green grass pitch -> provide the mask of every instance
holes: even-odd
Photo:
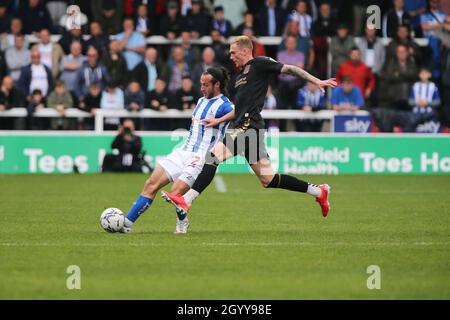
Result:
[[[450,299],[450,176],[308,176],[303,179],[316,183],[329,182],[332,186],[330,217],[323,218],[317,205],[310,196],[282,190],[264,190],[253,175],[222,175],[227,188],[227,193],[218,193],[213,184],[197,201],[190,215],[191,227],[187,236],[174,235],[175,215],[173,208],[159,198],[135,225],[131,234],[108,234],[99,227],[99,216],[105,207],[119,207],[126,213],[140,191],[147,176],[136,174],[116,175],[0,175],[0,210],[1,214],[0,249],[0,299],[420,299]],[[78,265],[81,270],[81,290],[68,290],[66,284],[68,265]],[[375,264],[381,269],[381,290],[368,290],[367,285],[367,268]]]

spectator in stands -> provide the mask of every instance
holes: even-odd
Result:
[[[317,20],[313,22],[311,29],[312,34],[311,38],[313,45],[315,56],[313,69],[317,72],[316,76],[320,78],[326,78],[328,70],[327,71],[328,60],[328,41],[327,37],[331,37],[335,35],[337,23],[335,19],[331,13],[331,7],[329,3],[324,2],[320,5],[319,10],[319,15]]]
[[[232,68],[232,64],[229,58],[229,45],[227,45],[226,39],[223,38],[218,30],[213,29],[210,34],[212,43],[211,44],[211,48],[214,50],[215,54],[215,61],[219,64],[230,70]]]
[[[450,44],[448,44],[445,49],[443,53],[442,70],[442,102],[443,100],[442,109],[442,117],[443,121],[447,127],[450,127]]]
[[[103,91],[100,103],[100,108],[106,110],[110,111],[117,110],[123,110],[125,101],[124,100],[124,94],[122,90],[115,83],[111,82],[106,86],[105,92]],[[120,122],[119,118],[113,117],[106,117],[105,120],[105,127],[104,125],[105,130],[115,130],[119,127]]]
[[[81,102],[88,91],[89,85],[93,83],[98,83],[103,91],[106,86],[106,84],[110,82],[110,77],[107,71],[105,66],[101,63],[99,63],[98,51],[93,47],[89,47],[87,54],[87,60],[79,70],[77,75],[75,91],[78,98]]]
[[[23,34],[16,34],[14,37],[15,42],[14,46],[7,49],[5,53],[5,59],[7,67],[14,81],[18,81],[20,77],[22,68],[30,63],[30,52],[24,45],[25,42]]]
[[[194,109],[196,105],[199,98],[199,92],[194,88],[193,83],[189,75],[185,74],[187,75],[183,75],[181,87],[176,93],[172,102],[173,108],[181,110],[185,110]]]
[[[9,14],[6,2],[0,2],[0,35],[5,34],[6,34],[9,28],[11,21],[12,17],[11,14]]]
[[[109,39],[103,32],[101,24],[97,21],[92,21],[90,24],[90,34],[91,36],[86,42],[87,47],[91,46],[95,47],[98,51],[100,56],[103,57],[103,55],[107,53],[109,49]]]
[[[63,49],[61,47],[58,43],[52,43],[50,40],[50,33],[48,29],[42,29],[39,33],[40,42],[32,47],[37,49],[40,53],[42,63],[50,69],[51,69],[53,78],[56,79],[60,72],[60,64],[61,60],[64,55]]]
[[[209,14],[204,11],[202,0],[192,0],[192,9],[188,13],[185,19],[185,23],[184,30],[190,30],[193,39],[197,39],[208,34],[212,24],[212,18]]]
[[[120,51],[119,44],[116,40],[112,40],[109,44],[109,51],[102,57],[101,62],[106,68],[110,77],[110,80],[123,87],[125,87],[128,80],[128,71],[127,64],[124,57],[121,55]]]
[[[125,18],[123,22],[123,27],[124,31],[116,36],[115,39],[119,45],[119,49],[122,53],[127,63],[128,70],[132,70],[138,64],[143,60],[143,55],[145,51],[146,42],[144,36],[138,32],[134,31],[134,22],[132,18]]]
[[[394,7],[389,10],[383,17],[383,37],[387,37],[391,38],[395,37],[397,32],[398,26],[403,25],[411,26],[411,18],[408,12],[405,11],[404,6],[404,0],[393,0]]]
[[[189,75],[183,75],[181,87],[175,94],[170,104],[173,109],[184,110],[193,110],[195,107],[200,96],[199,92],[193,85],[193,83]],[[172,129],[176,129],[181,128],[188,129],[191,123],[191,119],[173,119],[172,122]]]
[[[297,37],[297,50],[303,53],[305,57],[305,70],[311,70],[313,65],[314,65],[315,55],[313,44],[310,37],[303,37],[299,35],[298,23],[292,21],[287,23],[284,38],[285,38],[289,35],[293,35]],[[285,44],[283,40],[279,46],[278,51],[285,50]]]
[[[0,112],[13,108],[21,107],[25,107],[25,102],[23,96],[19,90],[14,87],[14,81],[11,76],[7,75],[3,79],[1,83],[0,92]],[[14,123],[15,123],[17,119],[5,117],[0,117],[0,130],[11,130],[15,127]]]
[[[96,110],[100,108],[102,93],[99,83],[93,83],[89,85],[88,92],[83,101],[79,103],[78,108],[83,111],[90,113],[94,117],[96,113]],[[94,128],[94,118],[82,118],[81,121],[79,120],[79,130],[90,129]]]
[[[45,96],[44,98],[40,89],[35,89],[31,92],[29,101],[27,105],[27,123],[26,127],[30,130],[41,130],[46,129],[46,121],[41,118],[36,118],[33,116],[35,112],[46,108]]]
[[[380,108],[374,109],[372,114],[376,124],[381,132],[393,132],[394,125],[405,126],[405,122],[410,120],[406,117],[398,117],[403,114],[402,111],[409,111],[410,109],[408,102],[411,87],[417,78],[418,70],[416,65],[410,56],[408,47],[402,44],[398,44],[396,51],[396,59],[388,61],[385,64],[380,75],[380,86],[379,90],[381,94],[379,95]]]
[[[291,104],[293,104],[295,100],[295,96],[298,90],[303,84],[303,80],[293,76],[285,74],[281,74],[278,78],[279,78],[278,92],[279,108],[282,109],[289,109]],[[284,41],[286,49],[278,52],[277,57],[278,61],[284,64],[294,65],[304,69],[305,57],[303,53],[297,50],[297,38],[293,35],[289,35]]]
[[[366,26],[365,31],[365,37],[359,40],[357,45],[361,55],[361,59],[371,70],[373,74],[378,75],[383,67],[385,60],[385,48],[380,38],[377,37],[376,32],[375,26]]]
[[[298,27],[300,36],[305,37],[309,37],[310,35],[311,28],[312,24],[312,17],[308,14],[307,13],[307,2],[303,0],[299,0],[296,5],[294,10],[288,17],[288,22],[295,21],[298,25]]]
[[[194,68],[191,74],[191,78],[193,82],[194,87],[198,92],[200,85],[200,79],[202,74],[209,68],[217,66],[215,62],[215,54],[214,50],[210,47],[206,47],[203,51],[202,56],[202,62],[197,64]]]
[[[413,39],[410,34],[410,30],[408,26],[404,25],[399,25],[397,31],[397,33],[393,40],[387,45],[386,50],[386,61],[395,60],[396,58],[396,49],[399,44],[402,44],[407,46],[411,57],[417,65],[421,65],[422,58],[422,54],[421,50],[419,46]]]
[[[416,82],[412,87],[409,98],[409,103],[415,116],[416,123],[419,124],[431,120],[437,119],[437,113],[435,110],[441,105],[441,100],[438,87],[430,80],[432,75],[430,70],[425,67],[420,69],[419,76],[420,81]],[[415,127],[410,130],[407,131],[412,131],[416,129]]]
[[[359,90],[358,86],[354,85],[351,76],[345,76],[342,80],[341,85],[333,89],[331,99],[332,109],[335,111],[358,111],[364,104],[364,100],[360,90]]]
[[[12,18],[10,24],[9,33],[0,37],[1,38],[0,43],[0,48],[5,51],[9,48],[13,47],[15,44],[15,36],[21,34],[23,29],[22,25],[22,21],[20,18],[16,17]],[[27,39],[24,39],[24,47],[28,49],[29,45]]]
[[[297,95],[296,104],[299,109],[305,112],[316,112],[325,108],[325,94],[321,92],[319,88],[313,83],[308,81],[306,85],[302,88],[298,90]],[[306,132],[320,132],[322,127],[323,121],[319,119],[305,119],[303,120],[297,120],[296,125],[297,131]]]
[[[318,19],[312,23],[311,30],[312,35],[320,37],[333,37],[336,33],[337,21],[332,15],[330,3],[324,2],[320,4],[319,11]]]
[[[94,13],[94,19],[98,20],[101,25],[102,25],[104,33],[107,35],[113,35],[119,33],[120,30],[121,20],[123,16],[123,0],[118,3],[114,0],[103,0],[101,1],[94,1],[98,3],[96,5],[100,4],[100,10],[94,10],[99,11],[99,15]],[[96,4],[93,1],[92,5]]]
[[[420,24],[420,16],[427,11],[427,0],[419,0],[409,1],[409,0],[404,3],[404,10],[408,13],[411,18],[411,27],[415,34],[414,37],[418,38],[423,36],[422,30]]]
[[[80,42],[74,41],[71,45],[70,55],[66,55],[62,58],[60,67],[61,73],[60,78],[64,83],[66,89],[74,94],[76,87],[76,83],[78,71],[82,66],[86,60],[86,57],[82,55],[81,50],[82,50]]]
[[[133,71],[131,76],[133,80],[141,84],[143,90],[147,93],[151,91],[155,88],[156,79],[160,78],[167,81],[169,71],[166,65],[162,61],[158,59],[158,51],[152,47],[148,47],[145,52],[145,57],[144,61],[138,64]]]
[[[254,15],[251,12],[247,11],[244,15],[244,20],[234,31],[234,35],[238,36],[241,35],[242,35],[244,27],[245,28],[249,28],[254,30],[254,34],[259,34],[259,27],[257,30],[255,23]]]
[[[169,92],[173,94],[181,87],[181,80],[183,74],[189,74],[190,70],[188,65],[184,59],[185,54],[184,53],[184,49],[180,46],[175,46],[172,50],[172,59],[169,63],[169,69],[170,71],[168,87]]]
[[[246,0],[214,0],[214,6],[222,6],[224,9],[224,13],[225,19],[229,20],[231,24],[232,28],[236,28],[240,24],[243,22],[243,15],[247,10]]]
[[[257,33],[262,36],[280,36],[282,35],[286,20],[286,13],[282,8],[278,6],[276,0],[268,0],[260,10],[258,15],[259,27]],[[245,23],[245,16],[244,21]]]
[[[212,21],[212,29],[216,29],[220,32],[222,36],[227,37],[228,37],[233,34],[233,30],[230,22],[224,18],[224,10],[222,6],[216,6],[214,10],[214,17]]]
[[[31,94],[35,89],[39,89],[43,97],[45,97],[53,90],[53,86],[54,82],[52,77],[51,70],[41,62],[40,52],[36,49],[32,49],[30,54],[31,60],[31,64],[24,67],[22,67],[18,84],[24,95],[28,97],[28,101]]]
[[[25,34],[29,34],[37,32],[43,29],[53,30],[52,22],[48,11],[46,7],[42,4],[40,0],[28,0],[22,7],[18,16],[22,18],[23,24],[23,31]]]
[[[135,22],[136,27],[136,31],[140,33],[145,37],[149,36],[151,31],[151,22],[148,16],[148,10],[146,5],[144,4],[140,4],[137,9],[137,16]]]
[[[66,16],[66,11],[68,6],[68,2],[67,1],[59,0],[46,0],[45,5],[50,15],[51,20],[54,27],[53,33],[61,33],[62,30],[65,29],[65,25],[61,28],[62,27],[58,26],[61,19],[65,14]]]
[[[440,0],[429,0],[429,6],[430,8],[428,12],[424,13],[420,16],[421,26],[424,36],[428,38],[429,44],[431,51],[432,55],[429,61],[429,66],[432,70],[433,78],[439,78],[440,74],[441,48],[441,43],[440,39],[436,35],[436,31],[442,30],[447,14],[440,10]]]
[[[184,59],[188,64],[191,69],[199,63],[201,59],[200,56],[200,51],[198,47],[191,44],[191,36],[190,32],[186,31],[182,31],[181,34],[181,46],[184,50],[185,55]]]
[[[0,92],[0,111],[2,111],[13,108],[22,107],[24,106],[24,98],[20,91],[14,86],[14,81],[11,76],[7,75],[3,79],[1,83]]]
[[[54,118],[50,119],[50,128],[53,130],[66,130],[75,128],[75,124],[74,119],[69,119],[65,117],[66,113],[66,109],[73,108],[73,100],[71,95],[65,88],[64,83],[60,80],[55,81],[55,87],[54,91],[49,94],[47,101],[47,105],[49,108],[53,108],[62,116],[59,118]]]
[[[140,84],[136,81],[131,81],[127,88],[125,92],[125,108],[130,111],[139,111],[143,109],[144,108],[145,100],[145,95],[143,91],[141,89]]]
[[[86,42],[83,38],[81,29],[73,28],[68,31],[68,32],[64,33],[58,42],[64,51],[65,55],[70,53],[70,47],[73,41],[79,41],[82,47],[82,53],[85,54],[88,47]]]
[[[166,87],[166,82],[161,79],[156,79],[155,89],[148,93],[147,100],[147,105],[150,109],[163,112],[168,110],[169,106],[169,93]],[[170,120],[153,118],[151,119],[144,119],[144,130],[170,130]]]
[[[340,24],[337,28],[337,36],[332,37],[330,45],[330,51],[332,58],[332,75],[335,75],[340,65],[345,62],[348,58],[349,54],[351,50],[355,45],[353,37],[349,35],[349,31],[348,27],[344,24]]]
[[[184,24],[184,18],[180,15],[177,1],[169,1],[167,4],[166,14],[161,17],[159,25],[159,34],[164,36],[171,41],[179,36]]]
[[[360,50],[355,46],[350,52],[349,59],[340,66],[336,74],[336,78],[338,83],[343,81],[344,77],[348,76],[352,78],[353,83],[357,86],[363,95],[364,99],[368,99],[374,90],[375,86],[375,79],[374,75],[368,66],[361,61],[361,57]]]
[[[149,107],[152,109],[159,111],[165,111],[168,109],[169,103],[169,92],[167,91],[166,84],[164,80],[158,78],[156,81],[155,85],[155,89],[150,92],[148,96]]]
[[[9,74],[8,68],[6,63],[5,54],[4,52],[0,50],[0,83],[4,77]]]

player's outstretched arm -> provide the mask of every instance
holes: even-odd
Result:
[[[233,107],[233,110],[223,116],[219,118],[211,118],[203,119],[203,123],[204,123],[206,128],[213,127],[218,125],[223,122],[227,122],[231,120],[235,117],[235,110]]]
[[[331,78],[326,80],[321,80],[315,77],[306,71],[296,66],[292,65],[284,64],[281,70],[281,73],[292,75],[297,77],[302,78],[313,83],[317,85],[322,92],[325,92],[325,87],[331,87],[333,88],[337,86],[337,83],[335,78]]]

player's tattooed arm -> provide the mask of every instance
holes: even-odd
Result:
[[[281,70],[281,73],[292,75],[297,77],[302,78],[313,83],[317,85],[322,92],[325,92],[325,87],[331,87],[333,88],[337,86],[337,83],[335,78],[331,78],[326,80],[321,80],[315,77],[306,71],[296,66],[292,65],[284,64]]]
[[[281,73],[283,73],[295,76],[301,78],[306,79],[304,80],[312,82],[317,85],[320,81],[321,80],[317,78],[312,75],[306,71],[296,66],[292,65],[284,64],[281,70]]]

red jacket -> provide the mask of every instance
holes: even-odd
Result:
[[[375,85],[375,77],[371,70],[368,66],[361,62],[354,64],[349,60],[341,64],[338,69],[336,76],[336,79],[339,85],[345,76],[350,76],[352,79],[354,84],[358,87],[365,98],[365,92],[368,87],[373,92]]]

